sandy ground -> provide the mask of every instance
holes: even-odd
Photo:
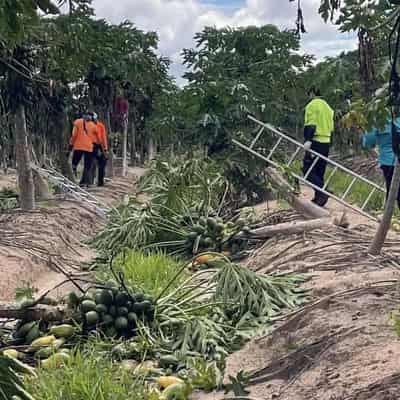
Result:
[[[336,228],[278,239],[269,243],[251,259],[246,262],[249,267],[262,273],[290,272],[294,271],[309,274],[311,278],[306,285],[312,296],[312,303],[298,312],[284,317],[273,326],[269,335],[252,340],[240,351],[229,356],[225,378],[237,375],[240,371],[257,372],[254,382],[247,388],[250,392],[248,399],[317,400],[400,400],[400,340],[393,328],[390,315],[393,310],[399,310],[400,298],[400,237],[391,233],[382,257],[371,257],[366,253],[377,224],[362,216],[348,212],[351,225],[349,229]],[[202,400],[211,400],[233,398],[232,393],[226,395],[221,392],[195,396]],[[344,207],[331,200],[327,208],[335,215],[340,215]],[[304,188],[304,196],[310,198],[311,192]]]
[[[60,268],[71,274],[81,274],[83,279],[86,274],[79,271],[81,263],[89,261],[94,255],[92,251],[82,243],[85,239],[94,235],[101,227],[104,222],[91,212],[74,201],[58,199],[40,203],[36,211],[29,213],[16,212],[0,214],[0,270],[0,300],[12,300],[18,287],[31,286],[38,289],[40,294],[60,283],[66,279],[65,274],[60,273]],[[125,194],[133,193],[136,179],[144,173],[141,168],[130,169],[127,178],[116,177],[103,188],[95,188],[90,191],[100,200],[110,206],[121,200]],[[16,183],[15,174],[0,175],[0,188],[7,187],[14,187]],[[52,295],[57,295],[71,288],[70,282]]]
[[[263,273],[296,271],[309,274],[310,279],[306,284],[313,301],[303,309],[290,313],[276,322],[268,336],[252,339],[242,350],[228,357],[226,376],[236,376],[241,370],[257,372],[257,376],[249,387],[249,399],[316,400],[400,400],[400,339],[396,336],[389,317],[392,311],[399,309],[400,293],[398,282],[400,271],[400,238],[392,233],[381,257],[372,257],[367,254],[367,248],[376,227],[376,223],[349,211],[350,229],[333,227],[326,230],[271,240],[247,262],[248,267]],[[13,213],[0,215],[0,299],[9,300],[14,296],[15,288],[27,282],[44,291],[66,278],[56,269],[60,267],[76,272],[81,261],[89,261],[93,254],[81,241],[101,228],[103,221],[74,202],[57,200],[45,203],[34,213]],[[102,190],[94,189],[93,194],[110,206],[127,194],[134,190],[135,175],[142,174],[142,170],[131,170],[128,179],[116,178]],[[232,399],[233,395],[220,392],[194,396],[201,400]],[[328,207],[332,214],[340,216],[344,207],[330,200]],[[13,176],[0,177],[0,186],[13,185]],[[270,201],[268,209],[273,210],[277,205]],[[258,211],[265,211],[268,205],[260,205]],[[304,190],[304,195],[309,198],[311,194],[309,190]]]

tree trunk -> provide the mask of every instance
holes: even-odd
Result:
[[[126,118],[123,123],[123,127],[122,144],[122,175],[124,178],[127,174],[127,152],[128,132],[128,116],[126,116]]]
[[[156,154],[156,148],[154,140],[150,134],[148,142],[148,160],[151,161],[155,158]]]
[[[296,196],[295,190],[284,178],[278,171],[271,167],[266,169],[266,174],[270,179],[271,183],[278,192],[292,207],[295,210],[300,214],[307,218],[313,219],[316,218],[325,218],[330,216],[330,213],[326,210],[318,206],[309,200],[300,198]]]
[[[71,134],[68,119],[68,114],[64,111],[61,117],[61,124],[59,125],[60,145],[60,163],[61,173],[70,180],[74,181],[75,179],[72,168],[72,166],[69,160],[67,149],[69,145],[69,142]]]
[[[397,198],[400,186],[400,164],[398,158],[396,161],[388,198],[386,202],[384,213],[381,221],[374,238],[369,248],[369,253],[372,255],[378,255],[380,254],[385,241],[386,237],[391,225],[391,221],[397,202]]]
[[[285,235],[298,234],[312,231],[317,229],[326,228],[335,225],[334,219],[330,218],[320,218],[307,221],[298,221],[267,226],[256,229],[249,232],[249,235],[243,234],[238,235],[237,237],[244,237],[249,236],[250,238],[265,239],[275,236],[280,235]]]
[[[23,105],[19,105],[15,114],[15,132],[16,154],[17,167],[19,191],[20,191],[20,205],[23,211],[29,211],[35,209],[34,187],[33,178],[30,162],[28,142],[28,138],[25,115],[25,109]]]
[[[113,144],[110,139],[112,130],[111,127],[111,112],[110,107],[106,112],[105,117],[105,121],[107,132],[108,141],[109,147],[109,157],[107,162],[106,171],[106,176],[110,178],[114,177],[114,166],[113,159],[114,155],[113,150]]]
[[[19,304],[13,303],[0,302],[0,319],[23,319],[26,321],[35,321],[42,320],[47,322],[60,321],[71,316],[71,313],[64,309],[60,307],[50,306],[44,305],[40,305],[30,308],[23,308],[21,309]]]
[[[131,140],[130,153],[130,157],[131,165],[134,166],[136,165],[136,126],[134,117],[132,115],[131,124],[131,130],[130,134]]]
[[[51,199],[52,197],[50,193],[48,185],[45,179],[40,175],[38,171],[33,168],[32,171],[34,186],[34,188],[35,200],[39,201],[43,201]]]

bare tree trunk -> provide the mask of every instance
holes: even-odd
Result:
[[[156,148],[154,140],[150,133],[148,144],[148,160],[151,161],[155,158],[156,154]]]
[[[128,117],[127,115],[124,121],[123,126],[122,145],[122,175],[124,178],[127,174],[127,152],[128,132]]]
[[[309,200],[300,198],[296,195],[295,190],[284,178],[276,169],[270,167],[266,169],[266,173],[269,178],[271,183],[281,196],[299,213],[305,217],[310,219],[319,218],[326,218],[330,216],[329,211],[318,206]]]
[[[331,227],[335,225],[335,219],[327,217],[329,218],[323,218],[315,219],[308,221],[296,221],[287,223],[283,223],[259,228],[250,231],[248,235],[243,233],[238,235],[237,234],[237,238],[244,237],[248,236],[252,238],[264,239],[279,235],[285,235],[298,234],[308,232],[319,229]]]
[[[61,143],[60,148],[60,161],[61,173],[66,177],[72,181],[76,180],[73,173],[71,162],[70,164],[67,150],[71,133],[68,121],[68,114],[64,111],[61,118],[62,122],[59,126]]]
[[[386,237],[391,225],[391,221],[397,201],[397,198],[400,186],[400,164],[398,159],[396,159],[396,162],[393,175],[388,198],[386,202],[384,213],[381,221],[374,238],[369,248],[369,253],[372,255],[378,255],[380,254],[385,241]]]
[[[39,173],[39,172],[34,169],[32,169],[33,178],[34,186],[35,199],[38,201],[48,200],[52,197],[49,191],[49,188],[47,183],[42,177]]]
[[[114,177],[114,164],[113,160],[114,156],[113,149],[113,143],[110,142],[111,132],[112,132],[111,125],[111,111],[109,107],[106,113],[105,118],[105,122],[107,131],[107,135],[109,142],[109,156],[106,168],[106,173],[107,177],[111,178]]]
[[[18,182],[20,194],[20,205],[23,211],[33,210],[35,208],[34,187],[32,171],[31,169],[28,142],[28,137],[26,125],[25,110],[24,105],[19,105],[15,114],[15,133],[16,155],[18,178]]]
[[[131,139],[130,154],[131,165],[134,166],[136,165],[136,126],[134,117],[132,115],[131,124],[131,130],[130,135]]]

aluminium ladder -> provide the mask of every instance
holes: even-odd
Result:
[[[295,148],[293,153],[285,164],[287,168],[290,167],[302,150],[307,151],[315,156],[310,167],[304,174],[304,176],[291,172],[292,176],[302,183],[320,191],[332,198],[344,206],[372,220],[377,221],[378,219],[366,211],[366,207],[375,193],[381,192],[385,195],[387,191],[375,183],[356,173],[334,161],[312,150],[305,150],[304,145],[276,128],[270,124],[262,122],[251,116],[247,117],[257,124],[260,128],[249,146],[233,139],[234,143],[243,149],[277,168],[281,167],[281,163],[273,160],[272,157],[279,147],[284,148],[287,154],[291,146]],[[323,187],[321,188],[311,183],[307,179],[312,170],[315,166],[319,159],[325,160],[329,166],[333,168],[325,182]],[[346,199],[354,185],[359,180],[370,187],[369,193],[360,207],[356,205],[348,203]],[[338,171],[343,173],[352,178],[347,187],[342,194],[337,195],[327,190],[329,184],[336,172]],[[256,150],[255,147],[258,141],[265,130],[271,132],[278,139],[272,147],[267,156]]]
[[[109,207],[102,203],[94,196],[90,193],[86,191],[54,169],[49,167],[47,169],[32,165],[32,168],[36,170],[43,178],[47,179],[57,186],[61,188],[64,193],[69,195],[76,200],[101,217],[105,219],[107,214],[110,210]]]

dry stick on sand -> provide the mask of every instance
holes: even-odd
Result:
[[[333,299],[339,297],[345,297],[349,295],[353,295],[365,292],[367,293],[372,291],[381,289],[385,289],[385,290],[398,287],[400,284],[400,280],[393,279],[393,280],[380,281],[374,282],[365,286],[357,288],[347,290],[331,294],[320,299],[299,309],[292,312],[281,317],[276,318],[274,321],[286,321],[281,326],[265,335],[264,335],[254,340],[257,342],[259,342],[263,340],[277,332],[283,330],[303,315],[309,312],[314,309],[322,306],[328,303]]]

